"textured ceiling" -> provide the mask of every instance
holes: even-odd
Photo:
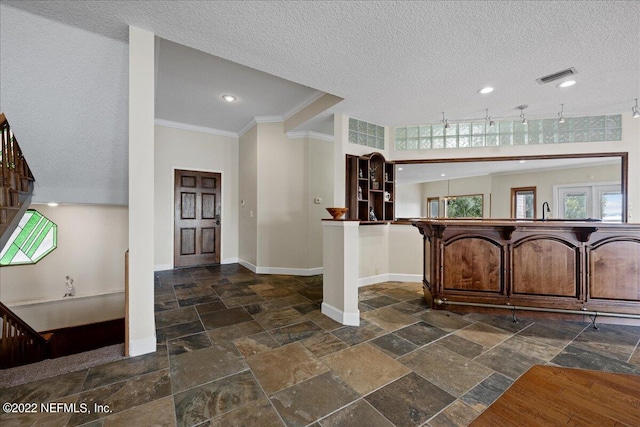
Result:
[[[159,2],[147,1],[77,2],[39,2],[17,2],[16,7],[125,41],[129,24],[149,30],[159,36],[297,83],[345,98],[334,110],[379,124],[393,126],[436,122],[444,111],[450,120],[482,118],[486,107],[494,117],[517,116],[516,105],[529,104],[528,116],[555,116],[563,102],[566,115],[596,114],[629,110],[633,99],[640,95],[640,1],[530,1],[526,2],[482,1],[421,1],[345,2],[327,1]],[[541,87],[534,79],[566,68],[576,67],[578,85],[561,91],[552,84]],[[476,91],[487,84],[496,88],[495,93],[482,97]]]
[[[39,179],[38,197],[126,204],[127,197],[128,25],[143,28],[170,42],[160,41],[157,89],[157,118],[237,132],[248,116],[284,114],[319,90],[345,99],[321,116],[298,129],[331,132],[330,113],[342,113],[380,125],[393,126],[434,123],[441,119],[443,110],[450,121],[481,119],[487,107],[494,118],[517,117],[517,105],[528,104],[527,117],[555,117],[563,103],[565,116],[628,112],[640,90],[640,1],[448,1],[444,2],[420,1],[357,1],[12,1],[2,0],[0,4],[0,106],[16,131]],[[217,114],[214,107],[202,103],[215,98],[227,83],[232,84],[228,74],[206,75],[207,68],[225,63],[237,78],[244,74],[256,78],[240,98],[265,101],[274,87],[281,89],[284,97],[265,103],[273,108],[250,110],[240,104]],[[562,90],[551,84],[540,86],[534,79],[572,66],[578,70],[576,86]],[[487,84],[496,90],[484,97],[476,92]],[[190,59],[183,64],[176,64],[179,51]],[[181,84],[193,97],[180,99]],[[186,46],[219,58],[206,57],[178,45]],[[197,81],[205,85],[199,90],[186,84]],[[68,164],[64,173],[49,165]]]

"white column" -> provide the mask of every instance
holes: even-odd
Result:
[[[154,187],[154,34],[136,27],[129,27],[129,282],[128,305],[128,331],[129,355],[134,356],[156,351],[155,321],[154,316]]]
[[[358,305],[358,253],[359,239],[358,235],[359,221],[341,220],[323,220],[323,266],[324,270],[323,285],[323,301],[321,309],[323,314],[344,325],[359,326],[360,320]]]

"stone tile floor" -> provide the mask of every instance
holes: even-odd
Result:
[[[256,275],[238,265],[185,269],[157,273],[155,289],[155,311],[158,343],[157,352],[0,390],[0,402],[59,402],[76,405],[75,412],[20,414],[0,414],[2,426],[39,424],[103,426],[136,425],[221,426],[460,426],[469,424],[533,364],[546,364],[627,373],[640,374],[640,327],[600,325],[597,331],[587,323],[521,319],[515,324],[510,316],[464,315],[428,310],[422,302],[421,284],[390,282],[360,288],[361,327],[344,327],[321,314],[322,277]],[[94,411],[94,404],[109,405],[109,413]]]

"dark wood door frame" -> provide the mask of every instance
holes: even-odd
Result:
[[[221,201],[222,197],[221,186],[222,173],[179,169],[174,169],[174,267],[180,267],[216,264],[220,264],[221,234]]]

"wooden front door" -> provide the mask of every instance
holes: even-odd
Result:
[[[216,264],[220,263],[220,232],[221,174],[216,173],[180,170],[175,170],[175,205],[174,266],[177,267]]]

